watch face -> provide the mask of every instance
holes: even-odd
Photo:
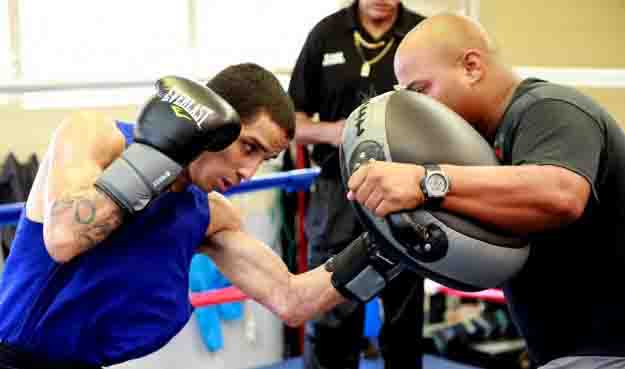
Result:
[[[429,197],[442,197],[446,195],[448,188],[448,182],[446,178],[442,174],[438,173],[433,173],[428,177],[427,182],[427,188]]]

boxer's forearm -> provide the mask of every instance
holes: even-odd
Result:
[[[210,256],[223,274],[236,286],[253,299],[257,301],[282,318],[289,314],[288,295],[290,291],[291,277],[290,273],[282,261],[267,245],[253,238],[242,231],[225,230],[212,235],[201,248],[200,251]]]
[[[91,186],[87,189],[70,194],[60,196],[49,205],[44,220],[44,238],[47,250],[52,258],[58,262],[66,262],[78,255],[88,250],[106,238],[122,223],[122,213],[119,207],[109,198]]]
[[[347,301],[332,285],[331,280],[331,275],[322,265],[308,272],[293,276],[292,286],[295,288],[292,294],[294,297],[290,315],[287,323],[293,327],[298,326],[317,315],[333,308],[338,305]]]
[[[589,185],[587,190],[580,189],[586,181],[580,176],[560,167],[531,165],[517,166],[479,167],[463,166],[444,166],[443,170],[451,177],[451,190],[446,197],[442,207],[456,213],[467,215],[486,223],[521,234],[525,234],[561,226],[577,219],[583,211],[589,195]]]
[[[334,290],[330,282],[330,273],[319,268],[304,274],[296,276],[290,273],[283,261],[266,245],[241,231],[228,231],[220,232],[210,237],[209,244],[202,248],[203,252],[210,256],[225,276],[236,286],[249,296],[269,309],[290,325],[298,325],[323,310],[327,310],[343,300]]]

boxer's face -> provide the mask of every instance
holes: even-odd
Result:
[[[264,161],[275,157],[288,146],[289,141],[283,129],[267,115],[263,112],[256,115],[252,121],[243,123],[241,133],[238,139],[223,151],[215,153],[207,151],[189,165],[189,175],[191,182],[208,192],[214,190],[222,192],[235,185],[239,184],[242,180],[251,178]]]
[[[392,18],[397,10],[400,0],[359,0],[359,9],[361,14],[365,16],[374,21],[383,21]]]

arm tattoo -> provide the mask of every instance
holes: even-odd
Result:
[[[94,202],[88,199],[78,199],[75,204],[75,208],[74,217],[75,221],[80,224],[86,224],[84,225],[90,224],[95,220],[96,210]]]
[[[121,224],[122,218],[122,211],[109,198],[99,192],[95,189],[90,189],[68,196],[64,196],[54,201],[51,208],[48,221],[53,228],[60,226],[69,231],[72,235],[80,252],[87,251],[106,238]]]

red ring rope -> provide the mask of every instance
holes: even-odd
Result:
[[[190,294],[190,302],[194,307],[198,307],[245,300],[250,298],[235,286],[230,287],[203,292],[193,293]],[[441,286],[438,292],[451,296],[466,298],[472,298],[484,301],[505,304],[505,298],[501,290],[496,289],[492,289],[476,292],[465,292],[452,289],[447,287]]]
[[[250,298],[237,288],[232,286],[233,287],[228,287],[209,291],[193,293],[190,294],[190,301],[193,307],[198,307],[245,300]]]

